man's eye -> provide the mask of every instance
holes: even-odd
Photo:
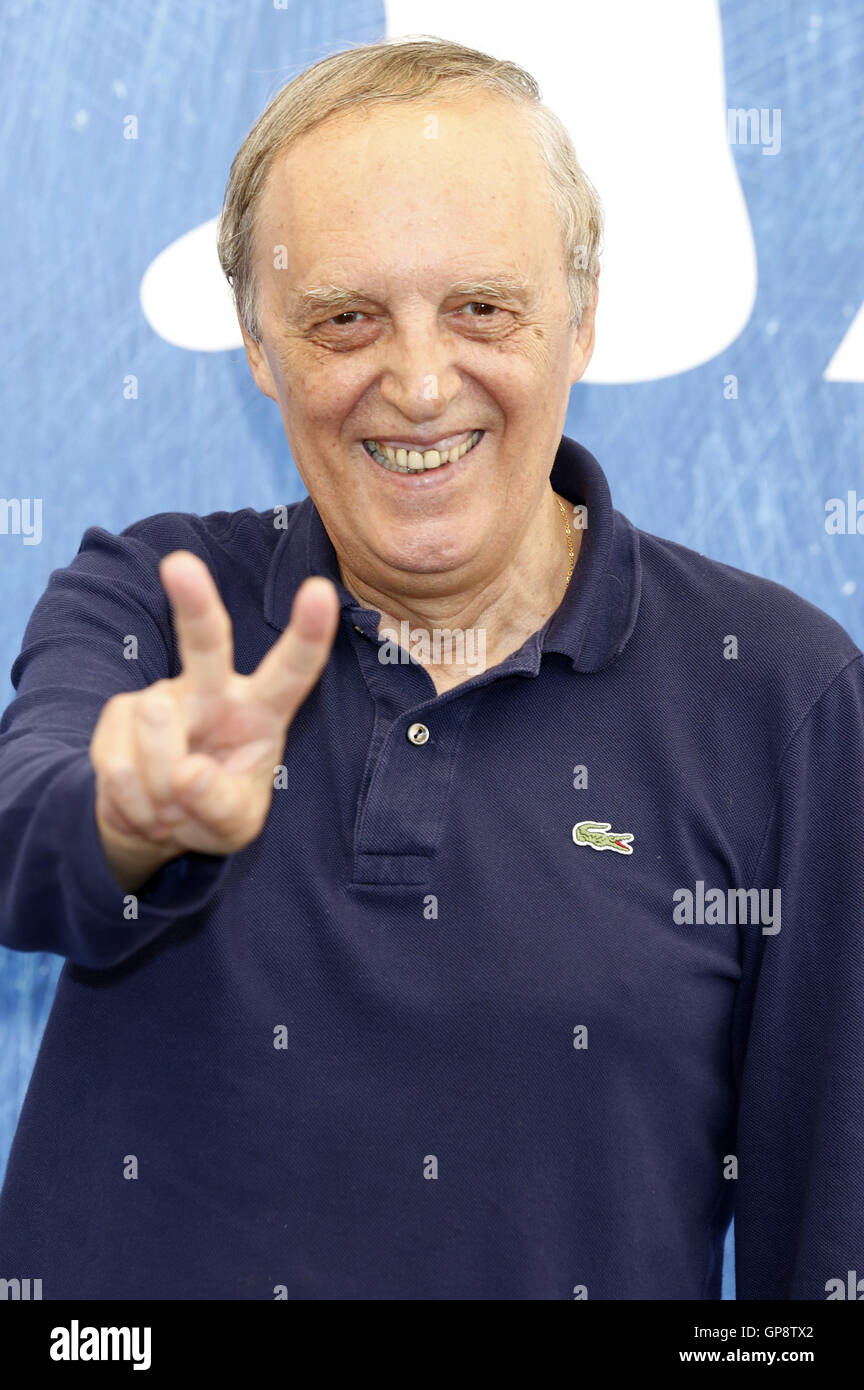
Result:
[[[358,318],[362,316],[362,311],[345,311],[330,318],[327,322],[341,326],[350,320]]]
[[[472,314],[469,316],[482,317],[489,317],[498,312],[498,307],[482,301],[473,301],[463,307],[467,309],[475,308],[485,311],[491,311],[491,313]]]

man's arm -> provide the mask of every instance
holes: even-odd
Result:
[[[735,1072],[740,1086],[735,1219],[737,1298],[821,1300],[848,1283],[850,1270],[864,1279],[864,656],[852,660],[809,711],[787,746],[769,824],[751,887],[780,888],[780,931],[743,925],[745,969],[737,1007]]]
[[[19,694],[0,722],[0,944],[56,951],[83,965],[108,965],[124,959],[175,919],[203,907],[226,872],[227,858],[259,837],[270,812],[274,767],[281,763],[289,725],[324,669],[339,625],[339,600],[334,584],[318,575],[307,578],[294,595],[289,623],[249,677],[234,670],[233,626],[205,560],[183,547],[161,556],[132,538],[114,537],[92,528],[93,550],[54,575],[26,630],[24,648],[12,671]],[[179,671],[169,672],[172,623],[178,645]]]
[[[158,555],[140,540],[89,527],[72,564],[53,573],[27,624],[21,650],[11,669],[16,696],[0,718],[0,944],[14,949],[51,951],[86,966],[113,965],[144,945],[173,921],[206,905],[228,868],[228,857],[189,852],[166,863],[105,845],[97,823],[95,773],[87,750],[104,704],[114,694],[139,690],[170,674],[170,622],[158,582]],[[133,907],[127,895],[137,889],[140,898]]]

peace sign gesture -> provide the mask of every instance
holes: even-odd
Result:
[[[128,891],[134,891],[163,864],[189,850],[222,856],[243,848],[261,833],[271,805],[274,769],[282,759],[286,735],[295,714],[321,675],[338,628],[339,602],[334,584],[320,576],[306,579],[295,595],[289,624],[251,676],[241,676],[234,668],[232,625],[206,564],[191,552],[178,549],[160,561],[160,578],[171,604],[182,669],[177,677],[160,680],[140,691],[116,694],[103,707],[90,743],[90,759],[96,774],[96,818],[106,858],[116,880]]]

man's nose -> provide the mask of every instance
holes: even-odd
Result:
[[[413,325],[398,329],[388,341],[380,388],[382,397],[407,419],[429,419],[442,412],[455,399],[462,387],[462,380],[455,361],[457,345],[437,326]]]

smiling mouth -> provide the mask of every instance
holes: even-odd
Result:
[[[390,471],[401,473],[420,473],[440,468],[449,462],[455,462],[473,449],[483,436],[484,430],[475,430],[466,440],[447,449],[429,449],[422,451],[405,447],[392,447],[373,440],[364,440],[363,445],[367,452],[376,462]]]

